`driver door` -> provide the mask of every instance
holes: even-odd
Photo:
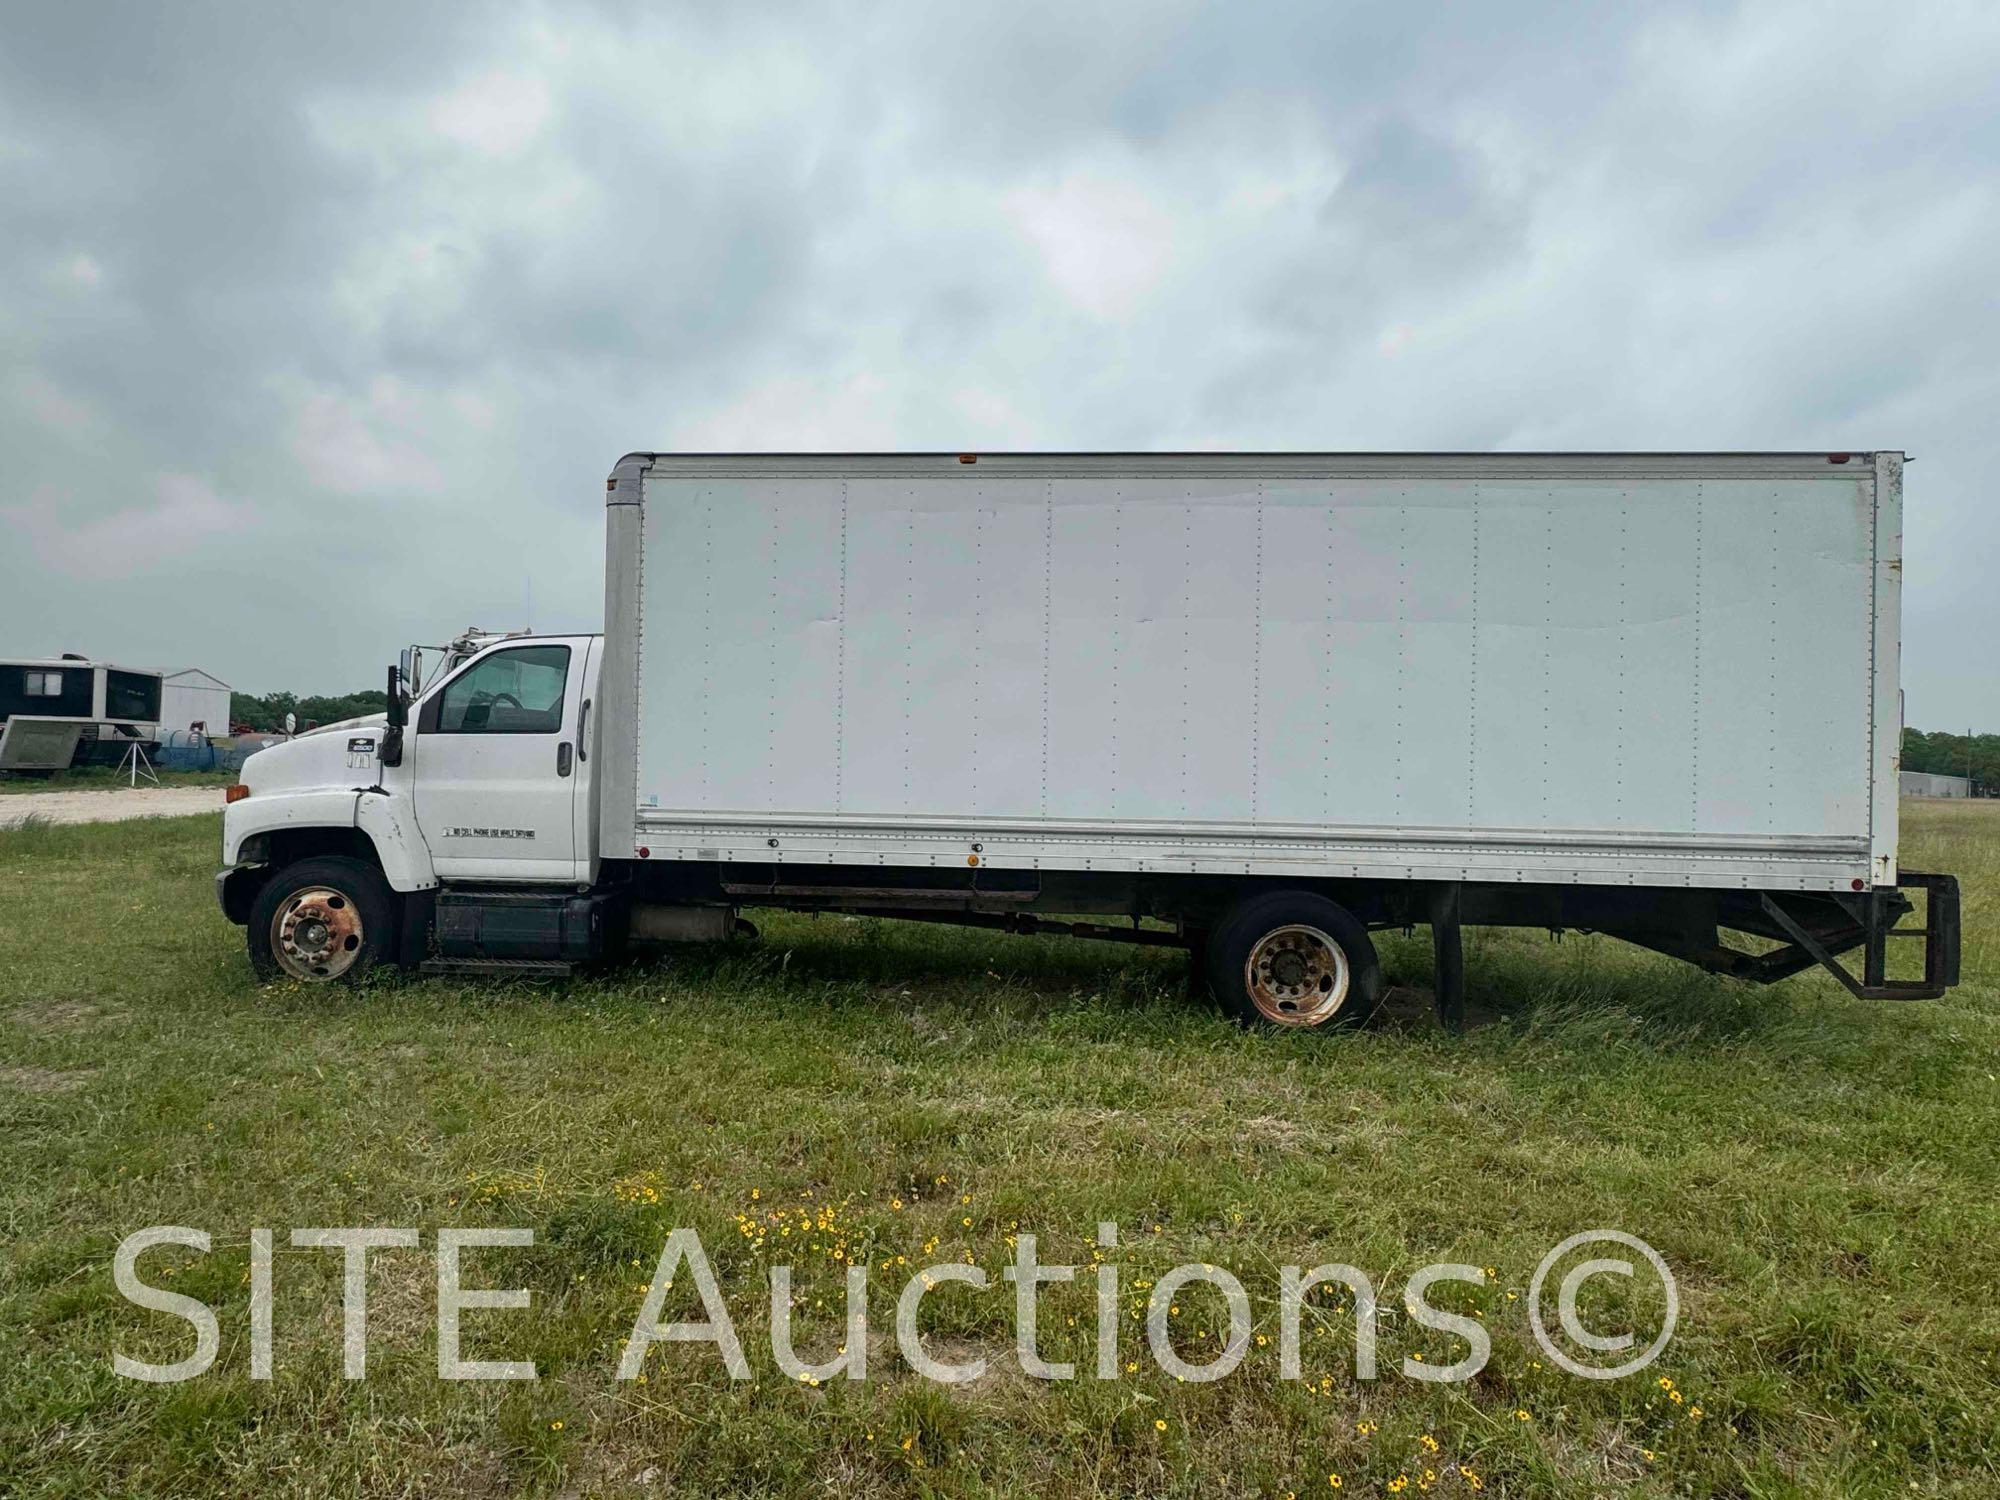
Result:
[[[413,752],[413,796],[416,818],[440,879],[486,878],[570,883],[578,878],[573,810],[577,782],[576,729],[584,683],[588,640],[526,642],[485,652],[425,698],[419,712]]]

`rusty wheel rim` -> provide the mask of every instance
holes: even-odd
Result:
[[[1261,1017],[1277,1025],[1314,1027],[1338,1012],[1350,989],[1350,967],[1344,951],[1326,932],[1305,924],[1292,924],[1269,931],[1253,947],[1245,964],[1244,981],[1250,999]]]
[[[296,891],[281,904],[272,920],[270,948],[281,968],[296,978],[317,983],[337,979],[351,969],[359,957],[366,933],[358,908],[347,894],[332,888],[316,887]]]

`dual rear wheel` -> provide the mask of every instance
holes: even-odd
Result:
[[[1362,1024],[1373,1012],[1381,999],[1382,981],[1378,958],[1364,925],[1336,903],[1309,892],[1279,890],[1240,902],[1194,949],[1195,959],[1222,1008],[1241,1024],[1256,1028],[1325,1029]]]

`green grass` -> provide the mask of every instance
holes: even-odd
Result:
[[[0,773],[0,795],[30,795],[39,793],[114,790],[130,785],[130,774],[110,767],[85,767],[39,776]],[[238,772],[230,770],[183,771],[160,769],[156,771],[159,786],[227,786],[238,780]],[[142,776],[137,783],[143,788],[152,784]]]
[[[1265,1494],[1378,1494],[1407,1474],[1405,1497],[1470,1494],[1461,1463],[1494,1495],[1892,1496],[2000,1493],[2000,1317],[1996,1300],[2000,805],[1908,807],[1905,861],[1966,879],[1966,984],[1943,1002],[1863,1005],[1816,975],[1763,991],[1737,987],[1600,940],[1477,933],[1467,955],[1473,1004],[1494,1020],[1462,1039],[1439,1035],[1407,992],[1364,1034],[1248,1037],[1186,1000],[1178,954],[761,913],[764,940],[559,985],[382,982],[356,994],[257,986],[211,895],[215,818],[0,832],[0,1099],[9,1168],[0,1187],[0,1494],[364,1493]],[[1190,1258],[1239,1271],[1270,1343],[1222,1382],[1180,1385],[1155,1371],[1127,1319],[1127,1378],[1044,1384],[1011,1372],[1011,1287],[938,1294],[928,1306],[947,1353],[992,1356],[986,1379],[950,1390],[912,1378],[889,1342],[896,1257],[1005,1263],[1009,1233],[1037,1231],[1044,1258],[1084,1261],[1098,1219],[1119,1223],[1127,1284]],[[1657,1246],[1679,1276],[1684,1308],[1675,1340],[1645,1376],[1601,1384],[1542,1368],[1518,1299],[1542,1253],[1575,1230],[1624,1228]],[[1467,1387],[1426,1387],[1397,1373],[1404,1350],[1454,1359],[1455,1341],[1385,1316],[1379,1381],[1356,1384],[1342,1316],[1307,1341],[1308,1383],[1277,1379],[1274,1267],[1329,1259],[1369,1270],[1394,1306],[1411,1269],[1437,1259],[1495,1268],[1491,1286],[1460,1289],[1493,1330],[1492,1363]],[[675,1224],[702,1231],[759,1379],[732,1386],[707,1347],[655,1351],[643,1386],[612,1378],[656,1254]],[[532,1288],[531,1311],[466,1315],[469,1356],[536,1360],[534,1384],[447,1384],[435,1379],[433,1231],[459,1223],[533,1226],[534,1249],[469,1254],[467,1284]],[[877,1344],[869,1381],[806,1387],[780,1378],[768,1349],[763,1268],[780,1254],[800,1264],[801,1345],[821,1359],[838,1340],[831,1244],[871,1263]],[[187,1326],[123,1301],[108,1268],[120,1237],[156,1222],[208,1228],[213,1252],[149,1251],[145,1274],[219,1308],[223,1352],[208,1375],[171,1387],[117,1379],[110,1355],[179,1358]],[[424,1248],[372,1257],[368,1380],[340,1379],[338,1258],[283,1244],[294,1225],[418,1225]],[[278,1229],[276,1378],[249,1380],[245,1278],[250,1227]],[[1044,1352],[1091,1366],[1089,1281],[1043,1292]],[[1392,983],[1428,983],[1427,942],[1383,942]],[[1185,1348],[1219,1326],[1205,1293],[1182,1298]],[[830,1227],[781,1234],[803,1211],[831,1212]]]

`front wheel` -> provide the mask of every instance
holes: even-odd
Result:
[[[1379,963],[1366,929],[1349,912],[1323,897],[1302,891],[1274,891],[1242,901],[1216,928],[1208,945],[1207,966],[1211,988],[1226,1010],[1243,1025],[1319,1029],[1363,1023],[1375,1009],[1383,992]]]
[[[266,883],[254,901],[246,928],[249,954],[253,969],[262,981],[288,977],[311,983],[353,982],[395,949],[394,897],[380,871],[358,860],[331,856],[305,859],[283,869]]]

